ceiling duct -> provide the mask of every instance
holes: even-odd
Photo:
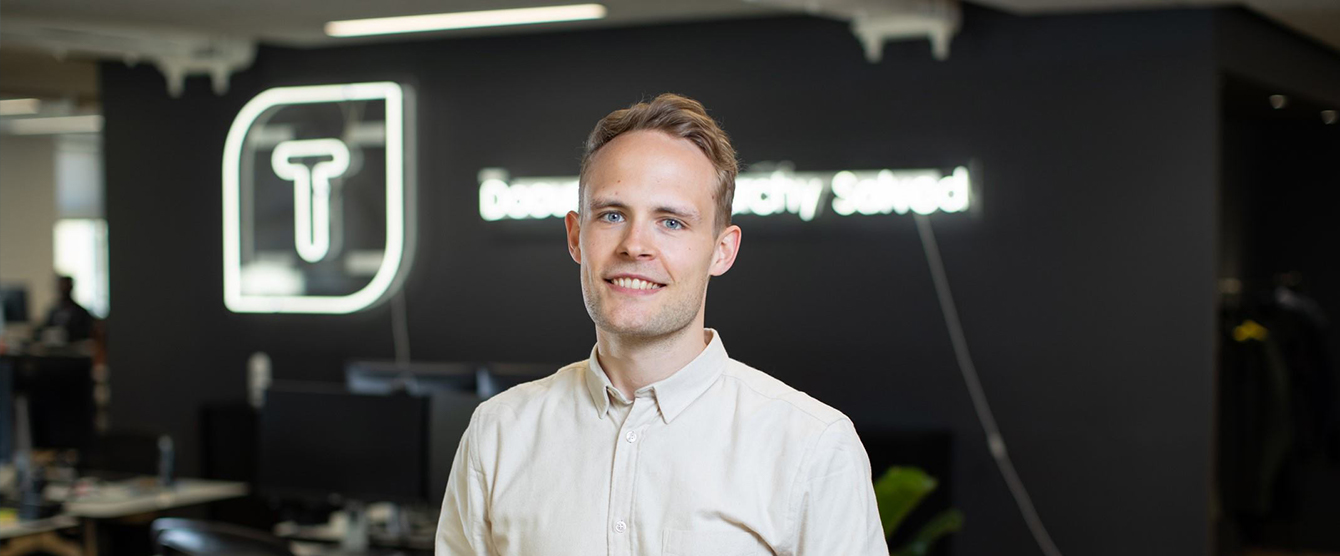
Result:
[[[170,96],[177,97],[183,93],[186,76],[203,74],[210,76],[213,90],[219,95],[227,91],[230,74],[250,66],[254,59],[256,47],[254,41],[242,38],[207,34],[197,32],[99,24],[58,22],[5,16],[0,22],[0,45],[8,47],[18,46],[48,52],[59,58],[70,56],[89,56],[101,59],[119,60],[132,65],[143,61],[153,64],[164,74]]]
[[[748,0],[752,3],[801,11],[816,15],[850,21],[853,32],[861,42],[868,62],[874,63],[881,60],[885,42],[892,40],[925,39],[930,41],[934,57],[938,60],[948,59],[950,42],[959,27],[961,16],[958,0]]]

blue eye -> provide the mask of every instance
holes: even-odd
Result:
[[[621,222],[623,218],[622,214],[615,212],[607,212],[598,216],[599,219],[608,222]]]
[[[677,230],[684,228],[683,222],[676,219],[666,219],[664,222],[668,228]]]

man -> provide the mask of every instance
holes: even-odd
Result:
[[[55,304],[49,311],[43,329],[57,329],[62,330],[62,343],[72,343],[88,339],[92,337],[94,326],[94,320],[91,314],[73,299],[74,280],[71,276],[57,276],[56,283],[59,296]]]
[[[733,265],[741,243],[741,229],[729,223],[737,164],[727,136],[696,101],[668,94],[605,116],[588,138],[579,181],[579,211],[566,215],[568,250],[579,266],[584,301],[596,328],[597,342],[588,360],[569,365],[548,378],[518,386],[485,402],[476,411],[458,449],[444,499],[436,543],[437,556],[644,555],[714,555],[887,556],[865,451],[848,419],[839,412],[727,356],[720,333],[703,327],[708,278],[722,275]]]

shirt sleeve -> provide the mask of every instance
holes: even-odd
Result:
[[[477,459],[479,418],[477,410],[459,445],[453,461],[442,505],[435,541],[435,556],[494,556],[496,552],[492,549],[489,522],[487,516],[483,473]]]
[[[837,554],[852,556],[889,556],[876,504],[868,456],[850,421],[844,418],[829,425],[821,435],[807,458],[793,498],[796,529],[795,556],[829,556]]]

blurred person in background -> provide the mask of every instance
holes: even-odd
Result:
[[[93,316],[73,299],[74,279],[68,276],[57,276],[57,289],[59,297],[55,304],[49,311],[43,327],[44,341],[50,333],[49,330],[58,330],[63,331],[63,338],[56,338],[64,341],[50,341],[45,343],[54,343],[58,344],[79,342],[93,337],[95,322]]]

